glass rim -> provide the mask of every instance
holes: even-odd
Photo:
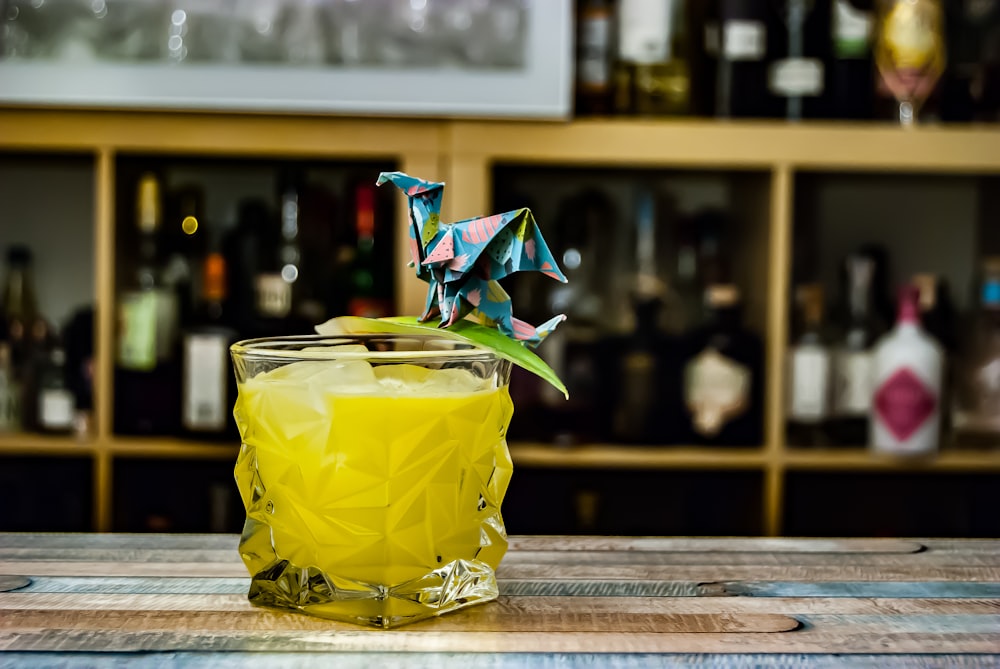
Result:
[[[483,361],[502,359],[490,349],[431,334],[387,333],[359,333],[349,334],[323,335],[319,334],[264,337],[241,340],[230,346],[230,352],[235,356],[253,359],[324,360],[359,360],[393,362],[412,360]],[[328,342],[345,344],[362,343],[371,340],[414,340],[426,342],[446,342],[468,347],[447,350],[341,351],[337,352],[317,351],[305,351],[294,348],[276,348],[280,344],[310,346]]]

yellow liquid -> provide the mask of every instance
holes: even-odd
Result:
[[[294,608],[323,616],[389,626],[496,596],[493,574],[508,546],[499,507],[513,471],[504,435],[513,409],[506,387],[469,393],[449,393],[437,395],[356,395],[319,392],[300,383],[252,380],[241,385],[235,411],[243,441],[235,477],[248,514],[240,550],[250,573],[262,604]],[[455,586],[455,571],[471,575],[466,593],[456,597],[439,591]]]

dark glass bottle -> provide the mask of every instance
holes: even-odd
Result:
[[[613,11],[609,0],[579,0],[577,4],[577,37],[575,107],[578,116],[609,114],[611,108],[613,81],[612,66],[613,46]]]
[[[774,23],[774,56],[770,61],[768,69],[768,91],[776,100],[776,114],[790,120],[800,120],[804,118],[820,118],[829,116],[831,43],[830,0],[778,0],[775,7],[778,18]]]
[[[1000,0],[954,0],[945,4],[947,35],[948,64],[942,85],[941,106],[942,120],[964,122],[975,121],[1000,122]]]
[[[850,0],[833,0],[831,4],[832,59],[830,69],[830,115],[839,119],[870,119],[873,113],[874,69],[872,58],[872,34],[873,18],[870,6],[866,7]]]
[[[42,356],[38,371],[37,393],[35,399],[37,403],[37,429],[41,432],[59,434],[67,434],[73,430],[76,400],[67,382],[65,348],[58,341]]]
[[[760,446],[763,441],[763,352],[761,339],[742,325],[739,288],[730,284],[715,284],[707,287],[705,296],[708,315],[705,324],[683,338],[679,347],[682,357],[680,378],[676,382],[680,385],[683,409],[682,424],[686,439],[689,443],[728,446]]]
[[[10,353],[12,383],[20,400],[16,405],[18,413],[16,422],[24,429],[37,429],[37,404],[34,400],[37,393],[39,368],[45,361],[50,333],[48,324],[39,312],[34,289],[32,253],[28,247],[13,244],[7,251],[7,272],[2,293],[2,321],[7,332]]]
[[[825,423],[829,416],[830,402],[830,391],[831,353],[823,331],[823,290],[820,284],[808,284],[799,287],[796,295],[800,313],[798,333],[789,351],[786,407],[787,429],[787,441],[790,446],[811,446],[822,445],[825,441]]]
[[[210,253],[205,259],[202,274],[202,293],[195,317],[185,331],[183,337],[183,374],[181,424],[186,432],[201,439],[239,439],[231,409],[235,400],[235,376],[230,368],[229,347],[237,338],[237,332],[232,327],[226,307],[227,275],[224,256],[220,253]]]
[[[614,361],[609,376],[610,382],[603,385],[602,390],[607,396],[607,403],[601,403],[609,409],[606,430],[613,442],[657,445],[677,442],[676,421],[668,419],[667,413],[676,403],[676,391],[668,385],[672,339],[658,328],[663,297],[650,293],[636,292],[632,298],[635,317],[635,330],[628,336],[604,341],[599,356],[604,363]]]
[[[164,280],[161,183],[156,174],[146,173],[141,176],[136,189],[135,217],[138,239],[135,270],[125,289],[119,293],[119,327],[114,390],[114,417],[115,431],[121,434],[171,434],[177,432],[180,394],[180,368],[177,349],[179,322],[178,297]]]
[[[687,0],[619,0],[615,103],[616,112],[655,116],[685,114],[690,111],[691,89],[687,26]]]
[[[351,296],[348,302],[347,309],[349,315],[376,318],[391,315],[393,310],[392,291],[392,274],[387,261],[391,256],[391,249],[377,245],[377,241],[381,241],[379,233],[376,191],[373,183],[359,183],[354,189],[354,208],[356,239],[356,247],[349,271]]]
[[[872,348],[876,340],[886,329],[887,322],[876,307],[876,261],[870,256],[857,253],[847,257],[844,267],[844,300],[846,304],[844,330],[833,348],[833,389],[831,411],[827,432],[833,443],[848,446],[861,446],[867,442],[872,400]]]
[[[774,17],[769,0],[716,0],[716,23],[708,23],[707,30],[716,32],[706,36],[706,53],[715,61],[715,114],[721,117],[767,117],[775,115],[775,100],[768,92],[768,58],[773,52]]]

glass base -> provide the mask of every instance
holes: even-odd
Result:
[[[424,576],[390,587],[350,580],[326,574],[314,567],[303,569],[284,560],[253,576],[248,596],[253,605],[293,610],[328,619],[383,628],[395,627],[498,598],[498,588],[493,568],[480,561],[458,559],[432,571]]]

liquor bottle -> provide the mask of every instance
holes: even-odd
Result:
[[[770,62],[768,72],[768,90],[777,100],[777,113],[787,119],[820,118],[828,115],[828,110],[831,49],[830,28],[830,0],[781,0],[777,7],[780,21],[775,24],[784,30],[775,30],[775,58]]]
[[[276,304],[282,312],[286,298],[286,284],[269,280],[275,275],[280,278],[274,252],[278,245],[277,230],[273,224],[272,213],[266,202],[260,198],[242,199],[238,204],[237,224],[224,237],[222,244],[229,276],[229,309],[236,329],[245,337],[265,336],[279,334],[261,329],[258,325],[258,315],[262,313],[268,314]],[[271,292],[264,289],[272,285],[277,287],[277,300],[265,299]]]
[[[612,36],[613,22],[612,9],[608,0],[580,0],[578,11],[576,69],[576,115],[603,115],[609,113],[611,107],[612,91]]]
[[[710,58],[715,52],[715,114],[721,117],[766,117],[774,115],[774,98],[768,94],[768,67],[767,58],[772,49],[769,44],[772,15],[768,0],[717,0],[718,37],[706,35],[706,50]]]
[[[977,311],[965,337],[955,367],[952,419],[957,444],[964,446],[1000,446],[1000,257],[989,257],[982,261]]]
[[[600,433],[599,407],[605,406],[598,398],[603,307],[600,278],[601,251],[607,244],[606,234],[608,221],[613,219],[613,205],[605,193],[595,189],[588,189],[562,202],[552,230],[554,246],[562,250],[561,265],[569,281],[564,284],[549,282],[544,314],[564,313],[568,319],[548,337],[540,353],[564,381],[569,392],[569,399],[546,384],[538,389],[539,404],[543,406],[544,415],[537,422],[548,428],[536,437],[564,444],[592,441],[606,435]]]
[[[22,383],[28,373],[33,349],[37,343],[45,338],[48,328],[38,309],[34,288],[32,261],[32,255],[29,248],[19,245],[11,245],[7,251],[7,271],[3,291],[3,308],[2,319],[5,325],[11,350],[11,362],[15,377]]]
[[[1000,0],[956,0],[945,3],[947,34],[948,66],[942,82],[941,109],[942,121],[1000,121]]]
[[[685,114],[690,111],[690,71],[688,63],[686,25],[686,0],[620,0],[618,11],[618,58],[615,81],[616,88],[615,97],[616,112],[644,115],[668,115]]]
[[[237,338],[236,331],[231,328],[225,308],[227,284],[225,259],[221,253],[212,252],[205,259],[202,277],[202,295],[196,318],[183,334],[183,374],[181,423],[186,431],[202,438],[228,438],[238,439],[232,415],[232,408],[235,397],[235,382],[229,366],[229,347]]]
[[[176,430],[180,391],[177,346],[179,311],[177,295],[164,283],[161,248],[162,212],[160,181],[153,173],[146,173],[140,177],[136,192],[136,224],[139,238],[136,269],[127,287],[119,295],[119,327],[115,379],[115,404],[114,419],[116,432],[124,434],[170,434]]]
[[[94,361],[94,308],[87,306],[76,311],[65,326],[63,332],[66,354],[67,384],[75,399],[74,434],[79,437],[88,437],[92,428]]]
[[[934,117],[933,101],[946,62],[943,16],[940,0],[879,0],[879,9],[874,50],[874,58],[879,75],[876,92],[883,117],[894,119],[905,127],[916,123],[918,115]]]
[[[869,119],[873,113],[873,99],[874,89],[872,51],[872,31],[873,17],[871,11],[856,6],[849,0],[832,0],[832,58],[830,79],[831,91],[829,98],[831,117],[842,119]]]
[[[956,316],[947,281],[942,277],[928,273],[921,273],[913,276],[910,282],[918,289],[918,302],[920,319],[922,326],[938,343],[947,353],[951,354],[955,352],[957,348]]]
[[[14,245],[7,250],[7,273],[3,294],[3,320],[8,331],[14,379],[21,397],[18,407],[20,412],[19,421],[22,429],[32,430],[37,428],[37,403],[32,400],[37,394],[38,371],[50,342],[51,330],[49,325],[39,312],[34,289],[32,253],[26,246]]]
[[[801,331],[789,353],[787,392],[788,443],[793,446],[814,446],[823,444],[825,440],[824,429],[830,408],[831,372],[832,363],[830,350],[822,333],[823,303],[823,290],[821,284],[809,284],[798,287],[797,297],[802,317]]]
[[[11,357],[11,349],[9,343],[5,341],[0,341],[0,434],[20,431],[20,389],[14,375]]]
[[[376,247],[377,231],[376,193],[374,184],[368,183],[359,183],[354,189],[355,225],[357,244],[349,272],[350,285],[352,293],[347,307],[349,315],[376,318],[387,316],[392,313],[393,305],[391,297],[392,276],[385,261],[392,253]]]
[[[884,331],[885,325],[875,306],[875,286],[876,262],[872,257],[857,253],[848,256],[844,264],[846,315],[846,328],[833,350],[831,417],[827,424],[827,432],[835,443],[842,445],[859,446],[865,443],[868,435],[872,393],[872,364],[871,351],[875,341]]]
[[[44,364],[40,367],[38,375],[37,410],[37,426],[40,432],[67,434],[73,430],[76,400],[68,385],[66,375],[66,353],[61,344],[56,343],[48,353]]]
[[[901,288],[896,326],[879,340],[873,352],[873,407],[869,442],[875,452],[912,455],[933,453],[937,450],[940,435],[941,395],[944,356],[941,347],[919,324],[919,294],[916,287],[908,285]]]
[[[658,273],[658,260],[656,252],[656,205],[653,193],[644,189],[639,194],[636,205],[636,244],[634,284],[629,292],[634,315],[634,329],[629,335],[605,341],[597,357],[606,362],[614,361],[604,391],[607,395],[600,405],[609,407],[610,435],[613,440],[628,443],[662,444],[673,440],[668,431],[676,424],[664,415],[665,407],[675,404],[668,401],[668,373],[666,356],[670,340],[660,329],[659,324],[666,288]]]
[[[684,360],[679,368],[683,370],[680,381],[683,410],[682,420],[687,438],[693,443],[733,446],[760,446],[763,439],[763,352],[760,338],[742,327],[739,288],[730,284],[715,284],[707,287],[705,294],[708,317],[706,324],[686,336],[679,347]]]
[[[165,289],[176,295],[178,323],[190,323],[198,293],[198,269],[204,255],[209,232],[205,215],[205,195],[203,187],[196,184],[186,184],[173,189],[165,196],[161,240],[162,276]]]

